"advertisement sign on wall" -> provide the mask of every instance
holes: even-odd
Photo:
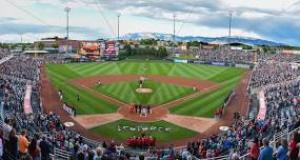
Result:
[[[105,44],[105,51],[104,56],[109,57],[113,57],[117,56],[117,45],[116,41],[106,41]]]
[[[212,62],[212,65],[221,66],[225,66],[225,63],[223,62]]]
[[[174,59],[174,62],[177,63],[188,63],[188,60]]]

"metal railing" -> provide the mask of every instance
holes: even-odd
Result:
[[[88,145],[89,146],[95,147],[95,148],[103,144],[102,143],[102,142],[94,140],[84,137],[82,137],[84,143]]]
[[[71,153],[65,150],[57,148],[54,148],[54,152],[52,156],[51,154],[50,157],[54,158],[56,160],[67,160],[71,159],[72,155]]]
[[[273,140],[270,142],[270,146],[274,149],[276,149],[276,141],[277,143],[280,139],[285,138],[288,140],[289,140],[292,134],[293,134],[300,129],[300,127],[298,127],[292,130],[293,131],[288,131],[288,129],[285,130],[281,132],[278,133],[280,134],[276,134],[273,136]],[[249,159],[249,155],[251,154],[248,153],[239,157],[240,160],[247,160]]]

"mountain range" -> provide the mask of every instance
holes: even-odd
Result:
[[[287,44],[272,41],[261,39],[246,37],[239,37],[235,36],[228,38],[230,37],[212,37],[192,36],[176,36],[176,41],[188,42],[191,41],[197,41],[209,43],[224,44],[231,42],[229,43],[240,43],[253,46],[259,46],[263,45],[270,46],[287,46]],[[126,40],[132,40],[151,39],[155,39],[159,40],[172,41],[173,39],[173,35],[171,34],[160,33],[146,32],[143,32],[139,33],[130,33],[125,35],[121,37],[121,39]]]

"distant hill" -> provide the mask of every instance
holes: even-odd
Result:
[[[210,43],[225,44],[229,42],[232,43],[240,43],[248,45],[257,46],[265,45],[268,46],[287,46],[287,44],[275,42],[267,40],[251,38],[247,37],[230,37],[232,38],[224,37],[211,37],[191,36],[176,36],[176,41],[181,41],[185,42],[194,41],[198,41]],[[149,39],[153,38],[154,39],[164,40],[168,41],[169,40],[173,40],[173,35],[171,34],[157,33],[145,32],[141,32],[143,33],[130,33],[125,35],[120,39],[129,40],[134,40]]]

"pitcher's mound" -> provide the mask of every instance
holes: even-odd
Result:
[[[152,93],[152,89],[148,88],[137,88],[136,91],[138,93]]]

